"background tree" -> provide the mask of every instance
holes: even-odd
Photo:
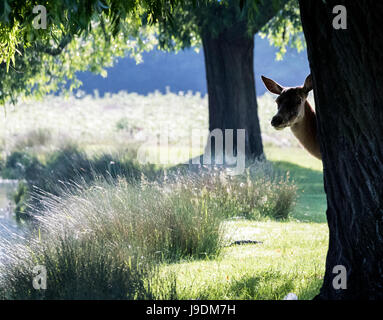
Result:
[[[381,60],[381,53],[383,49],[383,36],[381,32],[381,17],[383,13],[383,2],[364,0],[358,1],[310,1],[300,0],[300,6],[303,28],[307,43],[308,54],[314,85],[314,95],[317,108],[319,134],[323,159],[325,189],[328,203],[327,216],[330,234],[324,281],[318,299],[383,299],[383,160],[383,91],[383,66]],[[347,10],[347,29],[334,30],[332,22],[335,16],[332,12],[335,5],[344,5]],[[338,265],[343,265],[347,271],[347,289],[338,289],[333,285],[334,277],[333,268]]]
[[[282,53],[287,42],[299,46],[301,39],[297,35],[299,30],[297,2],[292,0],[262,1],[218,1],[214,0],[194,1],[163,0],[159,1],[121,1],[111,0],[102,2],[91,0],[79,3],[75,0],[62,1],[40,1],[47,9],[49,30],[35,30],[32,26],[32,21],[36,15],[31,12],[37,1],[25,1],[5,0],[0,11],[0,36],[2,69],[8,69],[18,58],[21,69],[17,67],[8,75],[3,75],[2,87],[0,99],[4,102],[9,95],[14,100],[19,94],[44,94],[69,80],[75,79],[75,71],[89,68],[93,71],[101,72],[103,67],[111,64],[112,56],[122,55],[127,47],[126,39],[137,39],[136,49],[128,46],[131,53],[137,54],[148,47],[147,43],[148,33],[140,34],[139,26],[157,23],[159,28],[158,37],[162,50],[177,50],[202,44],[204,49],[209,100],[210,129],[246,129],[246,156],[253,158],[262,155],[263,151],[258,118],[253,69],[254,34],[267,24],[267,32],[274,43],[282,47]],[[95,39],[100,39],[97,27],[103,31],[106,41],[102,41],[102,51],[96,53],[98,43],[88,55],[79,44],[90,35]],[[114,40],[115,36],[120,34],[124,41]],[[72,54],[80,51],[84,58]],[[77,39],[77,44],[68,45]],[[273,15],[277,17],[269,22]]]
[[[257,110],[253,63],[254,59],[254,34],[262,30],[270,37],[272,43],[281,47],[281,54],[285,51],[286,44],[292,44],[299,48],[302,47],[302,39],[299,35],[300,28],[299,13],[297,2],[284,0],[270,1],[206,1],[196,7],[193,1],[184,1],[175,6],[172,16],[173,24],[169,26],[159,22],[159,41],[161,49],[170,50],[178,50],[193,46],[198,47],[202,44],[204,52],[209,104],[209,130],[220,129],[246,129],[246,158],[255,158],[263,155],[263,149]]]

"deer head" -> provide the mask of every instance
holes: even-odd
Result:
[[[305,112],[305,105],[308,94],[312,89],[312,79],[310,74],[306,79],[303,86],[297,87],[284,87],[280,85],[276,82],[270,79],[263,76],[261,77],[266,87],[270,92],[278,95],[276,101],[278,108],[276,115],[271,119],[271,124],[275,129],[280,130],[284,128],[293,126],[299,122],[304,118]]]

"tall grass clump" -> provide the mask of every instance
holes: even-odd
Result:
[[[8,260],[0,267],[0,297],[14,299],[152,299],[157,297],[168,298],[175,297],[175,285],[172,281],[162,284],[155,284],[156,290],[151,289],[156,276],[153,265],[159,262],[169,262],[184,258],[201,258],[218,254],[223,246],[222,216],[219,208],[210,211],[203,198],[193,199],[183,194],[177,184],[167,182],[159,183],[144,181],[140,184],[129,182],[124,178],[106,179],[102,177],[94,180],[92,184],[74,184],[63,188],[60,197],[42,192],[38,196],[42,205],[35,214],[38,236],[24,244],[2,248]],[[47,290],[39,291],[32,288],[32,270],[35,265],[44,265],[47,270]]]
[[[29,218],[31,213],[29,209],[30,206],[38,206],[39,202],[37,197],[29,197],[35,188],[54,195],[60,195],[61,185],[81,181],[89,184],[97,175],[111,178],[115,178],[119,176],[123,176],[129,180],[139,180],[142,174],[151,179],[155,179],[157,170],[153,165],[141,165],[130,155],[121,156],[117,154],[96,154],[91,157],[84,153],[74,144],[67,144],[60,149],[44,154],[43,158],[39,157],[28,151],[14,151],[7,158],[0,172],[2,177],[8,179],[17,179],[22,181],[14,196],[16,207],[16,215],[20,218]]]
[[[68,143],[61,148],[47,153],[39,157],[28,151],[14,151],[7,157],[0,174],[3,178],[25,180],[29,183],[39,187],[44,185],[47,192],[54,193],[57,185],[57,181],[68,182],[80,179],[88,181],[92,180],[96,173],[100,175],[117,177],[119,175],[125,176],[126,178],[133,179],[139,178],[143,171],[147,177],[154,177],[156,171],[154,165],[148,165],[144,166],[135,161],[134,150],[130,155],[127,151],[124,155],[105,153],[101,153],[90,156],[85,153],[75,143]]]
[[[8,260],[0,266],[1,273],[0,278],[0,299],[109,299],[154,299],[155,295],[150,284],[150,280],[155,271],[143,259],[139,262],[139,256],[131,250],[126,249],[123,253],[122,248],[111,243],[104,243],[97,238],[91,237],[78,238],[73,235],[66,236],[57,234],[53,239],[46,236],[40,243],[37,239],[27,244],[17,246],[13,244],[13,248],[7,250]],[[47,283],[47,288],[38,290],[33,287],[32,280],[36,274],[32,272],[37,265],[46,267]]]
[[[161,186],[152,182],[133,183],[121,178],[116,180],[99,178],[92,185],[84,184],[69,185],[61,191],[61,197],[43,192],[39,196],[43,209],[35,213],[39,235],[27,244],[5,248],[5,254],[9,261],[1,269],[1,294],[4,298],[29,299],[43,298],[50,299],[117,299],[121,298],[136,299],[154,298],[155,294],[151,288],[152,264],[161,261],[192,257],[200,258],[218,253],[222,245],[221,217],[218,211],[206,211],[202,203],[196,203],[183,196],[174,185]],[[47,268],[48,290],[39,291],[32,288],[32,270],[35,265],[42,265]],[[166,291],[174,297],[174,285],[165,284],[168,289],[161,295],[167,298]]]
[[[195,258],[218,254],[221,247],[222,232],[221,225],[223,218],[219,209],[209,210],[202,196],[194,200],[175,183],[165,183],[151,182],[144,179],[140,182],[132,182],[123,178],[113,179],[98,178],[91,186],[75,185],[70,185],[58,196],[47,195],[43,192],[39,196],[44,209],[42,214],[35,214],[44,233],[59,233],[62,228],[76,233],[89,232],[102,239],[139,249],[143,256],[170,260],[191,257]]]
[[[217,256],[225,244],[223,220],[236,215],[254,219],[271,218],[279,219],[287,217],[295,198],[295,186],[288,181],[288,176],[275,172],[268,162],[259,162],[249,167],[244,175],[238,176],[229,176],[224,168],[203,168],[195,174],[181,169],[164,172],[161,178],[151,182],[143,176],[138,180],[132,180],[122,177],[95,176],[91,181],[80,180],[62,184],[59,194],[48,193],[43,189],[37,189],[32,195],[39,203],[32,212],[36,222],[36,237],[22,244],[2,247],[6,260],[0,267],[0,297],[8,299],[147,299],[176,297],[175,283],[171,280],[159,285],[155,266],[162,262],[171,262],[183,259],[197,259]],[[47,270],[47,290],[41,291],[32,288],[32,268],[37,265],[44,265]]]
[[[49,129],[43,128],[37,128],[29,131],[23,134],[13,136],[7,144],[7,145],[10,150],[17,150],[19,151],[26,150],[34,152],[40,152],[45,151],[44,148],[49,148],[53,144],[53,140],[57,140],[57,137],[52,137],[52,133]]]
[[[289,173],[283,173],[275,170],[270,162],[264,161],[255,161],[240,175],[229,175],[224,167],[208,167],[202,168],[197,174],[181,175],[176,175],[180,189],[182,189],[182,193],[192,199],[202,199],[210,209],[219,209],[225,218],[238,217],[243,217],[256,220],[265,219],[277,219],[275,220],[287,219],[294,206],[297,197],[295,184],[289,179]]]

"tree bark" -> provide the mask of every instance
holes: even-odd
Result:
[[[263,148],[259,123],[255,88],[253,58],[254,58],[254,39],[246,33],[246,25],[242,28],[234,28],[229,32],[224,32],[215,37],[207,31],[202,35],[202,39],[204,52],[209,104],[209,130],[219,129],[245,129],[245,153],[247,159],[259,158],[263,153]],[[236,150],[236,138],[234,130],[233,148]]]
[[[383,34],[381,30],[381,19],[383,12],[383,2],[363,0],[355,1],[336,0],[316,1],[300,0],[301,19],[307,44],[308,54],[313,79],[319,136],[323,161],[325,190],[327,195],[327,217],[329,229],[329,244],[324,282],[317,299],[383,299],[383,124],[383,65],[382,61],[383,43]],[[332,11],[336,5],[344,5],[347,10],[347,30],[334,29],[332,23],[335,16]],[[332,269],[338,265],[343,265],[347,271],[347,289],[335,289],[333,283],[336,274]]]

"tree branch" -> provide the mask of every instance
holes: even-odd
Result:
[[[271,19],[278,13],[278,11],[282,10],[289,0],[279,0],[277,4],[275,1],[260,1],[257,6],[257,10],[254,10],[255,14],[254,15],[250,20],[249,23],[251,31],[252,29],[253,34],[255,34]]]
[[[65,35],[62,39],[57,48],[53,48],[42,46],[44,45],[37,44],[36,46],[36,50],[40,52],[48,54],[52,56],[56,56],[62,53],[62,52],[68,44],[72,41],[73,37],[72,35]]]

